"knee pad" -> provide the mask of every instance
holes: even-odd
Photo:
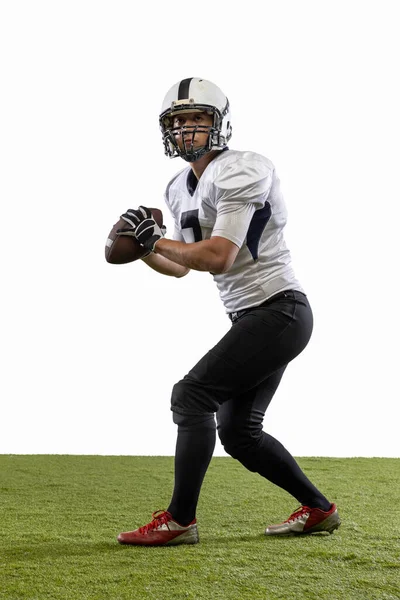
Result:
[[[193,415],[197,416],[214,414],[219,406],[207,389],[198,381],[186,377],[176,383],[173,387],[171,399],[171,410],[182,415]]]
[[[190,429],[194,430],[201,429],[211,429],[215,430],[216,426],[214,416],[213,414],[193,415],[183,414],[173,411],[173,422],[177,425],[182,429]]]
[[[185,398],[185,389],[186,387],[183,379],[174,385],[172,390],[171,401],[171,410],[174,411],[185,412],[186,405]]]

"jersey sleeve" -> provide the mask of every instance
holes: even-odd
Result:
[[[229,164],[217,177],[214,182],[217,213],[216,221],[211,235],[223,237],[241,247],[246,238],[250,223],[256,211],[264,207],[267,201],[271,187],[273,170],[272,164],[258,156],[254,158],[243,158]]]

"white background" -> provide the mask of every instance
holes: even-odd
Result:
[[[157,118],[165,92],[178,80],[195,75],[216,82],[231,100],[234,131],[230,148],[261,152],[273,161],[280,177],[290,217],[286,235],[297,275],[308,294],[315,316],[314,334],[306,350],[289,367],[268,412],[264,427],[297,456],[399,456],[399,233],[399,41],[395,2],[285,2],[141,3],[118,1],[10,1],[0,3],[1,118],[1,390],[0,453],[134,454],[173,455],[176,432],[169,406],[171,388],[230,327],[210,274],[193,272],[181,280],[159,275],[141,263],[119,266],[106,264],[103,247],[109,230],[122,212],[141,203],[163,209],[163,191],[171,176],[185,164],[164,157]],[[165,220],[171,231],[171,219],[165,208]],[[214,454],[225,455],[219,444]]]

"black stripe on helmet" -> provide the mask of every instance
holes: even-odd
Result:
[[[179,86],[178,93],[178,100],[182,100],[190,98],[189,97],[189,87],[191,82],[193,78],[189,78],[181,81]]]

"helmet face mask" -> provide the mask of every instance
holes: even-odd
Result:
[[[173,127],[165,131],[164,140],[165,153],[171,157],[179,156],[189,162],[194,162],[211,150],[211,146],[212,138],[215,133],[215,128],[211,126],[194,125],[196,126],[191,126]],[[206,144],[201,146],[195,145],[194,140],[197,133],[207,134],[207,139]]]
[[[178,156],[189,162],[194,162],[212,150],[221,150],[225,148],[231,136],[232,128],[230,122],[229,101],[219,88],[210,82],[196,78],[191,78],[177,83],[169,91],[165,97],[159,119],[160,127],[162,134],[165,154],[171,158]],[[212,125],[199,125],[174,127],[174,119],[178,114],[197,113],[207,113],[213,117]],[[194,144],[195,133],[208,133],[206,143],[200,147]]]

